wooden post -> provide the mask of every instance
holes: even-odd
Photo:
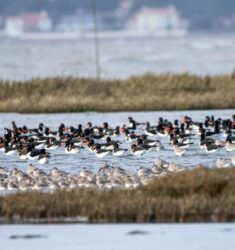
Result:
[[[92,0],[92,7],[94,22],[94,26],[95,42],[95,56],[96,72],[96,78],[99,82],[100,78],[100,60],[99,43],[99,34],[97,20],[96,2],[96,0]]]

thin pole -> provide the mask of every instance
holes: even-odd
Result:
[[[99,80],[100,80],[100,59],[99,42],[99,36],[97,20],[96,4],[96,0],[92,0],[92,6],[94,22],[94,26],[95,40],[95,54],[96,70],[96,79]]]

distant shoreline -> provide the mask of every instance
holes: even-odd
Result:
[[[15,34],[9,35],[2,33],[2,36],[8,38],[23,40],[65,40],[88,39],[93,39],[94,37],[94,31],[84,31],[80,32],[70,31],[61,32],[56,31],[52,32],[26,32],[21,34],[13,35]],[[110,38],[132,38],[165,37],[179,37],[186,36],[189,32],[185,29],[177,29],[173,30],[160,30],[153,32],[140,31],[118,30],[101,30],[98,32],[99,36],[101,39]]]
[[[187,30],[181,29],[183,30],[162,30],[155,32],[142,32],[123,30],[102,30],[98,33],[100,39],[122,39],[159,38],[168,38],[166,37],[178,38],[190,36],[205,35],[234,35],[234,32],[230,31],[213,31],[207,30],[209,31],[201,30]],[[1,31],[0,36],[3,39],[8,39],[22,41],[60,41],[87,40],[94,39],[94,31],[78,32],[71,31],[63,32],[53,31],[55,32],[26,32],[19,35],[8,35]]]

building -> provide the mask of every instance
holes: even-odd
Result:
[[[180,16],[177,10],[174,6],[167,6],[169,7],[161,8],[153,8],[143,7],[131,17],[130,17],[126,23],[125,27],[129,30],[133,30],[141,32],[148,32],[148,33],[165,30],[165,31],[172,30],[186,29],[188,24],[187,21]]]
[[[10,36],[17,36],[15,37],[22,35],[24,29],[23,26],[23,22],[19,17],[15,16],[14,17],[10,17],[5,20],[5,25],[4,29],[6,34]]]
[[[46,11],[42,11],[40,12],[29,12],[21,14],[17,16],[13,16],[5,18],[5,26],[4,24],[6,34],[12,36],[18,36],[25,32],[41,32],[50,31],[52,28],[52,21],[50,17],[48,15]]]
[[[78,9],[74,14],[66,15],[61,16],[61,17],[56,26],[55,25],[55,30],[57,31],[66,32],[89,31],[94,30],[94,17],[92,12],[88,12],[81,9]],[[99,28],[101,23],[99,18],[97,18],[97,20]]]

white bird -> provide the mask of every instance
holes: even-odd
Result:
[[[89,170],[85,167],[84,166],[81,170],[79,175],[81,176],[79,177],[86,178],[89,176],[94,176],[94,174]]]
[[[226,144],[226,150],[229,151],[234,151],[235,149],[235,143],[234,145],[231,141],[227,141]]]
[[[232,156],[231,160],[233,165],[235,166],[235,155],[233,156]]]
[[[151,169],[143,167],[139,167],[141,168],[137,169],[137,175],[140,177],[147,177],[152,176],[153,173]]]
[[[216,164],[218,168],[225,168],[230,167],[230,163],[231,164],[229,160],[221,159],[223,158],[218,158]]]

